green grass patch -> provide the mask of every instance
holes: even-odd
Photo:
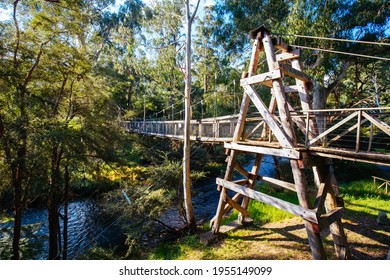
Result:
[[[294,215],[287,212],[279,209],[272,206],[255,200],[251,200],[248,209],[254,222],[263,224],[266,223],[280,221],[285,219],[294,217]],[[295,192],[284,190],[276,190],[272,187],[266,184],[261,184],[256,187],[256,189],[264,193],[269,195],[283,200],[298,205],[298,200]],[[236,209],[221,223],[225,224],[229,223],[237,219],[239,213]]]
[[[189,235],[181,239],[177,242],[171,243],[166,243],[158,245],[148,256],[148,260],[169,260],[192,259],[196,259],[203,255],[207,252],[208,248],[200,242],[200,237],[196,234],[192,234],[194,235]]]
[[[198,234],[189,235],[174,242],[160,244],[146,257],[151,260],[218,259],[250,258],[258,255],[256,239],[261,243],[272,242],[267,239],[273,232],[262,227],[258,229],[251,227],[228,232],[226,238],[220,243],[214,246],[207,246],[200,243],[200,238]],[[375,188],[372,180],[366,180],[356,181],[343,184],[340,187],[340,192],[345,202],[346,213],[344,218],[351,218],[359,216],[363,220],[376,218],[380,210],[390,215],[390,195],[384,194],[384,190]],[[266,204],[257,201],[251,200],[248,211],[249,211],[256,224],[262,224],[280,221],[294,217],[294,215]],[[297,193],[286,190],[278,190],[272,187],[263,184],[256,187],[259,190],[265,193],[292,203],[298,205]],[[222,221],[225,224],[237,219],[238,212],[234,210],[230,216]],[[279,253],[268,252],[270,257],[284,259],[289,257]],[[209,230],[206,222],[201,232]],[[261,238],[256,236],[260,234]]]
[[[384,213],[390,214],[390,194],[385,194],[383,188],[379,189],[373,185],[372,180],[364,180],[360,181],[356,181],[340,185],[340,191],[345,203],[345,208],[351,212],[352,211],[358,215],[368,214],[369,215],[377,216],[379,211],[386,212]]]

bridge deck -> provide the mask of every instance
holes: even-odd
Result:
[[[226,148],[233,148],[248,152],[266,153],[277,156],[299,159],[306,153],[317,156],[379,164],[390,165],[390,128],[389,124],[390,116],[390,108],[368,108],[321,110],[315,110],[296,112],[291,112],[292,118],[297,136],[297,142],[293,149],[283,148],[268,131],[264,121],[258,116],[246,118],[245,139],[231,144],[235,127],[238,121],[238,115],[225,116],[191,121],[191,140],[208,143],[224,144]],[[184,120],[141,120],[134,120],[121,123],[127,131],[159,137],[166,137],[178,140],[183,140]],[[318,131],[310,131],[308,126],[309,120],[316,118]],[[276,121],[281,122],[277,117]]]

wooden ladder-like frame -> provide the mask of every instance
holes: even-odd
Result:
[[[290,47],[277,38],[273,38],[268,30],[263,26],[250,32],[250,38],[254,39],[250,64],[248,73],[244,73],[241,80],[241,85],[244,91],[238,122],[235,129],[232,143],[225,143],[228,153],[227,167],[224,179],[217,178],[216,182],[220,191],[220,197],[216,215],[211,221],[212,232],[218,235],[223,216],[229,211],[234,208],[240,212],[239,219],[240,224],[250,219],[248,209],[250,199],[254,199],[294,214],[303,218],[313,258],[318,259],[326,259],[325,253],[320,234],[322,229],[330,229],[333,239],[337,257],[341,259],[350,259],[350,253],[341,220],[341,216],[343,209],[337,186],[335,182],[331,159],[311,156],[305,149],[298,147],[294,130],[294,125],[305,134],[308,129],[309,140],[318,135],[315,119],[311,119],[306,123],[298,118],[292,118],[291,114],[294,110],[286,97],[286,92],[297,92],[299,96],[302,110],[311,110],[309,90],[311,83],[311,78],[303,73],[299,57],[300,49]],[[254,104],[264,121],[263,134],[272,134],[278,145],[267,145],[245,140],[243,134],[250,101]],[[258,175],[264,154],[284,157],[290,159],[294,183]],[[275,186],[284,188],[297,192],[299,206],[254,190],[257,181],[262,181]],[[237,157],[241,152],[252,153],[256,156],[251,172],[246,171],[237,161]],[[314,203],[311,203],[308,185],[303,168],[312,168],[316,187]],[[254,88],[254,84],[261,84],[270,88],[272,96],[270,103],[267,107]],[[260,74],[256,73],[259,57],[265,51],[269,72]],[[289,76],[296,80],[296,84],[292,86],[284,86],[283,81],[283,76]],[[245,179],[236,181],[232,181],[234,169],[244,175]],[[227,190],[233,190],[236,194],[232,197],[228,196]],[[281,54],[275,55],[275,48],[281,50]]]

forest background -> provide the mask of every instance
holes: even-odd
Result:
[[[67,259],[67,204],[76,197],[104,197],[110,215],[118,214],[123,223],[127,219],[132,221],[132,228],[127,227],[126,256],[134,254],[141,238],[152,220],[162,223],[158,218],[171,205],[181,208],[181,143],[156,141],[137,136],[126,134],[120,126],[120,119],[143,118],[179,119],[183,117],[183,102],[185,71],[184,3],[180,0],[143,1],[139,0],[126,0],[116,4],[114,0],[15,0],[1,0],[0,5],[1,20],[0,25],[0,204],[1,223],[12,223],[12,232],[1,239],[1,258],[28,258],[29,240],[24,234],[22,219],[25,208],[40,206],[47,207],[49,230],[48,259]],[[264,24],[275,34],[284,34],[283,39],[297,45],[379,57],[389,59],[389,45],[372,45],[321,39],[301,38],[293,35],[302,35],[374,42],[390,43],[390,5],[388,1],[319,0],[309,1],[276,0],[272,1],[227,0],[203,3],[194,25],[192,66],[193,86],[191,94],[193,118],[229,114],[237,111],[243,92],[238,88],[241,72],[246,69],[250,47],[249,30]],[[302,57],[306,72],[315,79],[314,96],[314,108],[347,108],[362,102],[370,102],[376,106],[390,106],[389,62],[385,60],[311,50],[305,50]],[[197,151],[192,160],[192,176],[195,181],[214,176],[223,168],[223,152],[221,148],[193,145],[192,149]],[[133,205],[129,208],[122,191]]]

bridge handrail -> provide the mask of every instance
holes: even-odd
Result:
[[[331,109],[321,109],[303,110],[298,110],[294,112],[306,113],[310,113],[333,112],[346,112],[353,111],[351,112],[362,111],[375,111],[386,110],[390,110],[390,107],[366,107],[368,108],[363,107],[361,108],[349,108]]]

